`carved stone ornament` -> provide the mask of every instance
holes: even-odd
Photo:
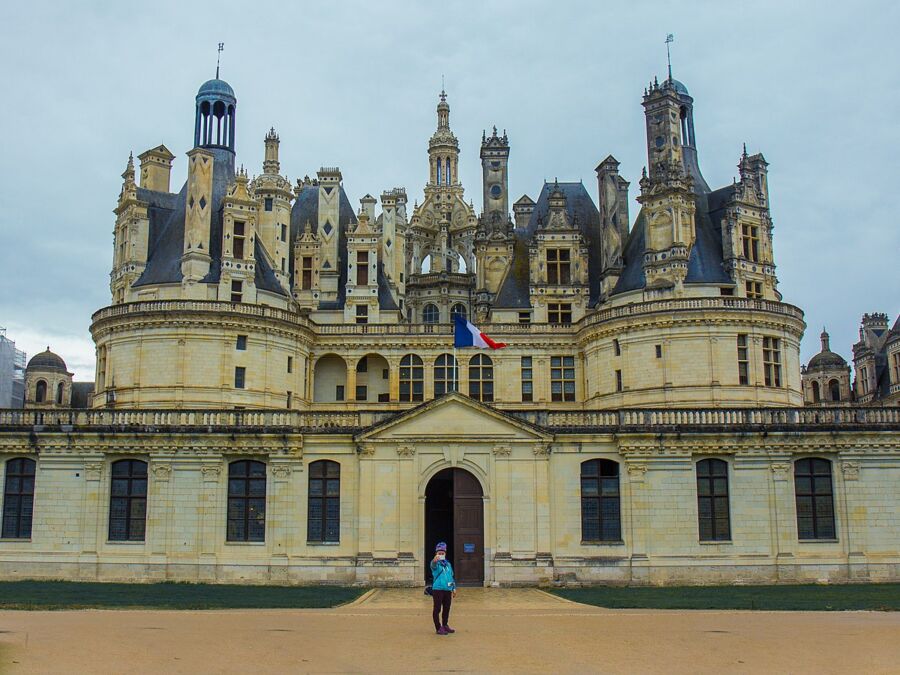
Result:
[[[551,447],[549,443],[539,443],[534,446],[533,450],[533,454],[538,457],[548,457],[551,451]]]
[[[645,463],[626,463],[626,467],[631,481],[636,482],[643,482],[647,471],[647,467]]]
[[[841,468],[843,475],[845,481],[854,481],[859,479],[859,470],[860,468],[858,463],[846,461],[841,463]]]
[[[368,443],[359,445],[357,449],[360,456],[364,456],[369,457],[373,456],[375,452],[375,448],[373,444]]]
[[[207,465],[203,465],[201,468],[201,472],[204,480],[217,480],[219,476],[221,471],[221,467],[217,464],[211,464]]]
[[[400,457],[413,457],[416,453],[415,447],[411,446],[401,446],[397,448],[397,455]]]
[[[103,464],[99,462],[88,462],[84,464],[85,479],[92,481],[99,481],[101,477],[102,473]]]
[[[776,480],[787,480],[788,476],[791,466],[789,463],[773,463],[771,466],[771,470]]]
[[[157,464],[153,465],[151,470],[155,479],[161,481],[165,481],[169,480],[172,470],[171,464]]]
[[[289,478],[292,472],[292,466],[285,464],[272,464],[272,474],[274,478],[283,479]]]
[[[506,445],[495,445],[492,450],[492,454],[495,456],[502,456],[506,457],[510,456],[511,452],[510,446]]]

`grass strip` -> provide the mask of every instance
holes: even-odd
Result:
[[[677,609],[714,609],[800,611],[826,611],[863,610],[900,611],[900,584],[855,584],[813,585],[725,586],[635,587],[622,587],[602,586],[578,588],[552,589],[552,593],[571,601],[608,608]]]
[[[101,608],[192,609],[287,608],[330,608],[353,601],[365,592],[366,588],[331,586],[274,586],[177,583],[106,583],[51,581],[0,581],[0,609],[31,610],[51,610]]]

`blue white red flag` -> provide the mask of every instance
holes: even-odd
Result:
[[[499,343],[494,341],[472,324],[463,316],[457,314],[453,316],[455,317],[454,335],[454,348],[461,348],[469,347],[499,349],[506,347],[506,343]]]

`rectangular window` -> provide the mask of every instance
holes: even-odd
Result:
[[[574,356],[551,356],[551,400],[555,402],[575,402],[575,369]]]
[[[291,391],[287,391],[286,398],[286,406],[289,410],[292,406],[292,393]]]
[[[231,281],[231,303],[240,303],[242,300],[242,281]]]
[[[613,342],[614,355],[616,356],[620,356],[621,354],[621,347],[620,343],[618,339],[614,339]]]
[[[862,394],[868,394],[868,387],[867,368],[863,366],[860,370],[860,378],[861,384]]]
[[[746,297],[750,299],[763,299],[762,282],[756,281],[747,281],[745,285],[746,289]]]
[[[236,339],[236,350],[243,351],[247,349],[247,335],[238,335]]]
[[[244,259],[244,245],[245,223],[235,221],[233,228],[234,234],[232,248],[234,258],[239,259]]]
[[[706,459],[696,463],[699,537],[700,541],[727,541],[731,539],[730,528],[729,499],[728,488],[728,466],[725,461],[718,459]]]
[[[108,537],[110,541],[143,541],[145,537],[147,497],[147,463],[137,460],[118,460],[111,465],[110,503]]]
[[[280,261],[280,266],[282,274],[286,274],[287,272],[286,258],[282,257]]]
[[[546,253],[547,275],[548,284],[555,285],[564,285],[570,283],[570,249],[547,249]]]
[[[623,379],[621,370],[615,370],[616,386],[616,392],[623,392]]]
[[[356,256],[357,274],[357,285],[365,286],[369,284],[368,252],[358,251]]]
[[[794,475],[798,536],[799,540],[836,539],[834,511],[834,499],[831,472],[831,462],[823,458],[804,458],[796,461]]]
[[[781,381],[780,342],[780,338],[768,337],[763,337],[763,360],[765,379],[765,386],[774,387],[781,387]]]
[[[368,324],[368,305],[356,305],[356,324]]]
[[[532,357],[521,357],[521,399],[524,403],[533,401],[533,378]]]
[[[893,366],[893,384],[900,384],[900,352],[892,354]]]
[[[748,335],[744,334],[738,334],[737,339],[737,357],[739,380],[739,385],[749,385],[749,358]]]
[[[552,324],[570,324],[572,320],[572,312],[570,303],[548,303],[548,322]]]
[[[309,256],[305,256],[302,258],[301,281],[301,290],[308,290],[312,288],[313,257]]]
[[[245,389],[245,375],[246,371],[245,367],[239,366],[235,368],[234,387],[238,389]]]
[[[269,212],[273,210],[273,198],[269,197],[266,197],[264,201],[264,205],[265,211]]]
[[[287,360],[287,373],[290,373],[289,374],[293,372],[293,357],[288,355]]]
[[[744,257],[753,262],[759,262],[759,240],[758,227],[744,223],[742,226],[742,237],[743,253]]]
[[[530,312],[518,312],[518,322],[521,324],[526,324],[530,323],[531,319]]]
[[[367,385],[356,385],[356,401],[367,401]]]
[[[287,225],[285,224],[281,224],[281,241],[286,243],[287,239]]]
[[[345,385],[336,385],[336,390],[335,397],[336,401],[345,401]]]
[[[662,345],[655,345],[655,354],[657,359],[661,359],[662,357]]]

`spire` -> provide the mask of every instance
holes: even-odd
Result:
[[[130,152],[126,168],[122,175],[122,177],[125,181],[126,184],[133,184],[135,179],[135,173],[133,156],[133,152]]]
[[[279,149],[280,139],[273,126],[265,136],[264,143],[265,149],[263,167],[264,174],[277,174],[280,172],[279,153]]]
[[[221,54],[224,48],[224,43],[219,41],[218,46],[217,60],[216,73],[216,79],[219,79],[220,65],[220,60]]]
[[[674,35],[671,33],[667,34],[665,42],[667,51],[668,73],[668,79],[671,80],[673,79],[671,62],[670,47],[669,45],[674,41]]]
[[[829,335],[823,326],[823,331],[820,336],[822,349],[820,351],[824,352],[830,351],[830,342]]]

